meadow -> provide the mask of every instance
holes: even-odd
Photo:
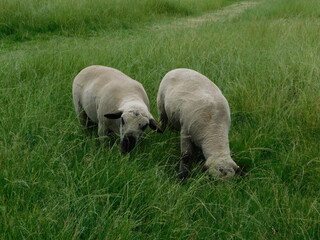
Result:
[[[101,0],[92,5],[89,0],[72,1],[48,0],[13,1],[3,0],[0,4],[0,206],[0,239],[269,239],[319,239],[320,235],[320,145],[320,16],[319,1],[279,0],[258,1],[257,5],[228,21],[207,21],[191,26],[170,27],[170,23],[213,12],[239,1],[179,0],[144,1],[110,0],[108,6]],[[94,64],[110,66],[120,70],[143,84],[151,102],[151,111],[157,119],[156,94],[162,77],[173,68],[185,67],[200,71],[218,85],[228,100],[231,109],[232,125],[230,132],[230,146],[234,160],[249,173],[245,178],[237,177],[229,181],[215,181],[198,170],[199,165],[194,166],[192,177],[182,184],[178,179],[176,169],[180,155],[179,134],[168,130],[163,135],[148,130],[135,149],[129,155],[120,155],[118,140],[113,145],[108,141],[103,145],[97,144],[97,134],[93,131],[84,131],[79,125],[72,104],[71,88],[73,79],[82,68]]]

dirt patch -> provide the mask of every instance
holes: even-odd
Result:
[[[242,2],[236,3],[221,9],[214,12],[208,13],[203,15],[199,17],[185,18],[181,18],[176,20],[169,24],[159,25],[155,26],[156,29],[171,28],[193,27],[195,27],[203,23],[210,22],[221,22],[230,20],[238,16],[246,10],[255,6],[259,3],[258,2],[254,2],[244,1]]]

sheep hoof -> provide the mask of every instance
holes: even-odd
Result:
[[[189,176],[189,172],[187,171],[183,171],[185,172],[179,172],[178,176],[181,181],[185,181]]]

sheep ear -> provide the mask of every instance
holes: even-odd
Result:
[[[124,112],[120,111],[118,112],[106,114],[103,116],[109,119],[119,119],[123,113]]]
[[[152,129],[157,131],[157,133],[163,133],[163,132],[160,128],[160,124],[156,122],[152,117],[150,120],[149,118],[149,127]]]

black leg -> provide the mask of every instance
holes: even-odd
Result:
[[[189,177],[190,173],[190,167],[192,160],[192,156],[190,154],[186,154],[182,156],[180,160],[179,172],[178,175],[181,180],[184,180]]]

